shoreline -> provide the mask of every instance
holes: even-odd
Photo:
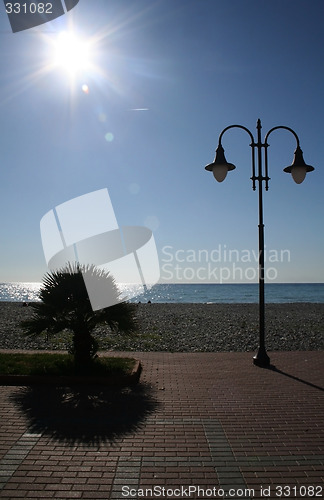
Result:
[[[159,351],[182,352],[211,352],[254,351],[258,348],[259,330],[259,303],[140,303],[136,307],[139,326],[139,334],[131,337],[120,334],[112,335],[103,325],[96,330],[96,337],[99,341],[100,350],[117,351]],[[315,303],[266,303],[266,350],[297,351],[324,350],[324,303]],[[23,307],[23,302],[0,302],[0,349],[53,350],[67,350],[71,334],[63,332],[47,341],[45,336],[33,338],[25,337],[19,325],[21,321],[27,319],[32,313],[33,307]]]

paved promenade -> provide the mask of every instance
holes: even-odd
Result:
[[[274,369],[264,369],[253,366],[251,353],[130,353],[142,361],[143,370],[140,382],[135,388],[118,391],[103,387],[85,387],[63,388],[39,386],[23,387],[1,387],[0,482],[0,499],[39,498],[71,499],[180,498],[204,499],[209,498],[273,498],[324,498],[324,351],[306,352],[269,352]]]

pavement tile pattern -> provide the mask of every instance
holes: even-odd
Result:
[[[270,352],[272,369],[265,369],[253,366],[251,353],[175,353],[162,352],[127,353],[141,360],[143,367],[140,383],[132,388],[117,389],[101,386],[55,387],[51,386],[0,386],[0,499],[89,499],[160,498],[190,498],[194,499],[219,498],[243,499],[290,498],[324,498],[324,351],[306,352]],[[126,353],[108,354],[118,356]]]

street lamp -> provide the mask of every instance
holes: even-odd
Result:
[[[305,163],[297,134],[291,128],[284,126],[277,126],[268,131],[265,137],[264,143],[262,143],[261,136],[261,122],[258,118],[257,125],[257,142],[255,142],[253,135],[246,127],[239,125],[231,125],[227,127],[221,132],[214,162],[204,167],[208,171],[212,171],[215,178],[219,183],[225,179],[228,172],[236,168],[233,164],[226,161],[223,148],[221,144],[221,139],[226,131],[233,128],[239,128],[245,130],[249,135],[251,139],[252,157],[252,178],[251,176],[253,190],[256,190],[256,181],[258,181],[259,201],[259,307],[259,348],[257,353],[253,359],[254,364],[259,366],[266,367],[270,365],[270,359],[266,351],[265,342],[265,308],[264,285],[264,235],[263,212],[263,200],[262,195],[263,181],[265,181],[265,189],[268,190],[268,182],[270,178],[268,175],[268,160],[267,149],[269,145],[267,142],[268,137],[274,130],[283,129],[290,131],[295,137],[297,144],[292,164],[284,169],[284,172],[291,173],[294,180],[298,185],[303,181],[307,172],[312,172],[315,168]],[[262,148],[264,148],[264,158],[265,170],[263,176],[262,159]],[[257,151],[257,176],[256,172],[255,151]]]

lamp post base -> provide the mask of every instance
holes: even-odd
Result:
[[[270,365],[270,359],[268,355],[267,354],[265,349],[260,347],[257,354],[253,357],[253,363],[258,366],[261,367],[269,367]]]

